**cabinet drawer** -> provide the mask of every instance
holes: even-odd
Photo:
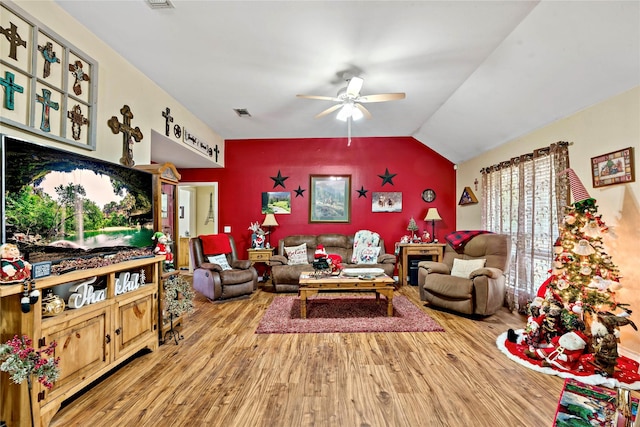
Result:
[[[266,253],[253,253],[255,254],[251,254],[250,259],[253,261],[268,261],[270,258],[270,254]]]

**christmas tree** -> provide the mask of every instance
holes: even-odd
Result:
[[[419,228],[416,223],[415,219],[412,216],[407,227],[407,230],[412,232],[412,240],[415,239],[415,232],[420,229]]]
[[[620,273],[611,256],[604,250],[603,235],[608,229],[598,212],[596,202],[588,193],[572,169],[568,169],[562,173],[568,173],[574,203],[565,208],[558,238],[554,245],[554,261],[550,276],[541,286],[536,297],[528,306],[529,317],[525,328],[519,337],[513,329],[508,332],[508,340],[526,346],[523,354],[532,359],[542,360],[542,365],[563,370],[584,370],[584,362],[595,366],[595,372],[605,376],[613,376],[618,359],[617,345],[620,327],[629,324],[637,328],[629,318],[631,311],[627,305],[616,301],[616,291],[621,288]]]

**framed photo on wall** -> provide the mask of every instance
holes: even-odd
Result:
[[[351,194],[351,175],[310,175],[310,190],[309,223],[350,223],[351,202],[350,198]]]
[[[372,212],[402,212],[402,192],[372,192]]]
[[[627,148],[591,158],[592,182],[594,188],[617,184],[634,182],[635,180],[633,157],[633,146]]]
[[[269,213],[280,214],[291,214],[291,192],[262,192],[261,213],[264,214]]]

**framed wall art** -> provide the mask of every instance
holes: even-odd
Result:
[[[268,213],[279,214],[291,214],[291,192],[263,192],[262,194],[261,213],[264,214]]]
[[[592,179],[593,187],[596,188],[610,185],[634,182],[635,180],[633,157],[633,146],[627,148],[591,158]]]
[[[351,175],[310,175],[310,192],[309,223],[350,223],[351,202],[350,198],[351,190]]]
[[[459,205],[466,205],[479,203],[471,188],[469,187],[465,187],[462,193],[461,197],[459,201]]]
[[[402,212],[402,192],[372,192],[372,212]]]

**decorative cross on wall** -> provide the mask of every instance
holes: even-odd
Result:
[[[59,110],[59,103],[51,101],[51,91],[43,88],[42,91],[43,96],[36,95],[37,102],[43,104],[43,109],[40,129],[45,132],[50,132],[50,109]]]
[[[0,27],[0,34],[3,34],[10,43],[9,57],[17,61],[17,47],[19,46],[26,47],[27,43],[24,39],[23,41],[17,31],[17,26],[10,21],[10,28],[4,28]]]
[[[136,142],[140,142],[143,138],[143,134],[136,125],[135,129],[131,127],[131,120],[134,116],[131,111],[129,105],[124,105],[120,110],[120,112],[123,116],[123,123],[119,123],[117,116],[112,116],[108,121],[108,125],[114,134],[123,133],[123,154],[120,163],[126,166],[132,167],[136,164],[133,160],[133,144],[132,137]]]
[[[56,53],[53,50],[53,45],[51,42],[47,42],[44,46],[39,45],[37,49],[41,52],[44,59],[43,74],[43,78],[46,78],[50,76],[51,66],[52,63],[60,63],[60,59],[56,57]]]
[[[9,110],[14,110],[14,92],[23,93],[24,88],[14,82],[15,75],[9,71],[5,71],[5,78],[0,78],[0,86],[5,86],[5,95],[4,106]]]
[[[215,148],[213,151],[215,154],[215,161],[218,162],[218,156],[220,152],[220,151],[217,144],[216,143]]]
[[[166,106],[166,110],[162,113],[162,115],[165,119],[165,134],[166,136],[170,136],[170,125],[174,120],[172,116],[170,114],[170,108]]]
[[[81,81],[90,81],[90,76],[84,72],[82,61],[76,60],[73,64],[69,64],[69,70],[75,78],[73,85],[73,90],[76,95],[82,94]]]
[[[77,103],[71,110],[67,112],[67,117],[71,120],[72,124],[72,136],[74,140],[80,140],[81,126],[89,123],[89,120],[83,116],[81,107]]]

